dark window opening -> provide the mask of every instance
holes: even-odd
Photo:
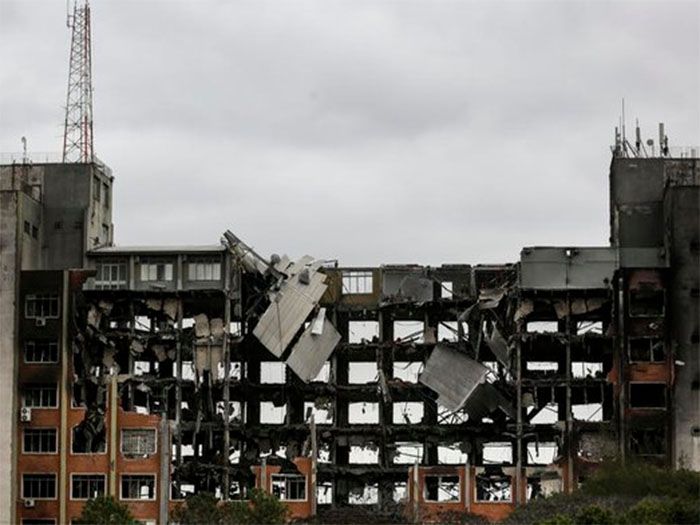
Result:
[[[34,239],[38,239],[38,227],[34,225],[32,225],[31,230],[31,234]]]
[[[57,452],[57,429],[48,429],[26,428],[23,433],[23,453],[36,453],[40,454],[55,453]]]
[[[83,500],[92,499],[105,494],[105,475],[100,474],[94,475],[73,474],[72,476],[71,499],[76,500]]]
[[[630,290],[629,295],[630,317],[655,317],[664,315],[664,307],[665,295],[663,290],[654,289],[650,287],[644,287],[637,290]]]
[[[657,456],[666,454],[666,439],[665,430],[662,426],[658,428],[643,428],[630,430],[630,450],[632,454],[643,456]]]
[[[24,474],[22,480],[22,497],[25,499],[56,499],[56,474]]]
[[[483,502],[511,502],[511,488],[512,484],[510,476],[500,475],[484,475],[476,475],[476,501]]]
[[[666,357],[663,340],[659,338],[643,337],[630,337],[628,344],[630,361],[637,362],[664,362]]]
[[[24,221],[23,228],[24,226],[24,233],[28,235],[30,235],[31,231],[31,225],[29,221]]]
[[[77,454],[97,454],[106,452],[106,438],[104,424],[100,417],[100,421],[93,421],[90,419],[84,421],[79,425],[73,428],[72,437],[72,453]]]
[[[634,408],[666,408],[666,385],[663,383],[632,383],[630,386],[630,406]]]

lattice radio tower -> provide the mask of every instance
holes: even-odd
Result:
[[[66,109],[63,150],[63,162],[91,163],[94,158],[93,129],[92,86],[91,63],[91,36],[90,9],[88,0],[75,0],[72,16],[67,3],[67,26],[72,32]]]

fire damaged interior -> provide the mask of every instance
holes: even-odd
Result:
[[[207,491],[222,499],[245,499],[253,486],[274,494],[287,503],[295,519],[319,515],[346,521],[359,512],[429,521],[447,512],[471,512],[498,520],[529,500],[576,488],[603,459],[635,457],[669,467],[682,461],[698,469],[697,391],[698,387],[698,159],[632,158],[616,153],[610,171],[611,244],[605,247],[525,247],[517,264],[490,265],[343,267],[333,260],[257,253],[231,230],[223,233],[219,245],[114,247],[109,233],[84,251],[81,268],[58,261],[24,268],[20,285],[20,346],[24,355],[18,379],[22,405],[39,413],[60,408],[68,451],[66,472],[73,486],[71,457],[94,457],[103,478],[101,491],[138,504],[136,517],[165,523],[170,510],[191,494]],[[52,176],[45,167],[31,166],[24,178],[46,182]],[[25,442],[33,420],[21,420],[16,435]],[[20,456],[18,479],[30,471],[32,458]],[[40,510],[21,508],[19,514],[37,518]]]

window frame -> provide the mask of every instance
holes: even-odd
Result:
[[[289,492],[289,487],[288,483],[296,478],[304,481],[304,495],[303,499],[294,498],[294,499],[286,497],[284,499],[280,497],[279,500],[286,502],[303,502],[308,501],[308,486],[309,484],[306,476],[302,474],[292,474],[274,473],[270,475],[270,493],[273,494],[273,484],[276,477],[279,482],[279,478],[283,478],[285,483],[285,493]]]
[[[341,295],[370,295],[374,293],[374,272],[371,270],[343,270],[341,273]]]
[[[24,500],[29,499],[43,501],[54,501],[58,499],[58,484],[57,473],[53,472],[23,472],[21,478],[21,498]],[[41,497],[26,495],[25,492],[25,476],[52,476],[54,480],[54,497]]]
[[[119,481],[119,501],[155,501],[157,498],[158,482],[156,474],[152,473],[129,472],[120,474]],[[123,492],[124,484],[123,486],[124,477],[130,477],[153,478],[153,498],[125,498]]]
[[[45,293],[36,293],[26,294],[24,300],[24,315],[25,319],[57,319],[60,317],[61,309],[59,294],[57,293],[47,292]],[[52,308],[50,303],[47,314],[42,305],[42,315],[37,315],[36,310],[36,304],[41,304],[37,302],[42,300],[53,302],[55,301],[56,308],[54,314],[51,313]],[[29,310],[30,310],[29,306],[32,301],[36,303],[34,307],[35,311],[30,314]]]
[[[58,364],[60,359],[59,344],[57,340],[39,339],[30,339],[23,342],[23,362],[26,364]],[[35,353],[36,351],[37,343],[48,345],[50,354],[51,352],[51,346],[55,347],[56,360],[27,360],[28,348],[31,344]]]
[[[458,473],[450,474],[434,474],[426,473],[423,477],[423,488],[421,496],[423,502],[429,503],[450,504],[457,504],[462,502],[462,478]],[[440,483],[443,478],[457,478],[457,499],[445,500],[439,500]],[[438,499],[428,499],[427,494],[427,478],[437,478],[437,489]]]
[[[22,431],[22,455],[58,455],[58,427],[25,427]],[[54,449],[52,452],[42,451],[28,451],[26,447],[26,435],[27,431],[50,431],[54,431]]]
[[[158,453],[158,429],[151,427],[128,427],[120,429],[120,454],[126,459],[141,459],[145,457],[150,457]],[[125,442],[124,437],[125,432],[153,432],[153,451],[149,453],[139,453],[135,452],[129,453],[125,452],[124,447]]]
[[[190,282],[214,282],[221,281],[222,271],[222,261],[220,257],[188,257],[186,264],[187,266],[187,280]],[[197,276],[201,269],[202,276]],[[209,272],[210,278],[206,277]]]
[[[139,261],[139,281],[146,283],[163,283],[175,281],[175,271],[174,273],[175,263],[170,259],[166,260],[152,259],[145,258]],[[159,278],[159,267],[163,266],[162,277],[164,278]]]
[[[30,383],[22,386],[21,389],[21,408],[42,409],[59,409],[58,387],[58,383],[53,383],[54,399],[56,405],[49,406],[39,405],[41,406],[27,405],[26,402],[26,392],[29,390],[50,390],[50,386],[46,384],[34,384]],[[29,386],[31,385],[37,385],[35,386]]]
[[[128,285],[127,261],[109,260],[96,262],[96,275],[94,279],[94,284],[96,289],[108,290],[109,289],[126,289]],[[115,268],[117,272],[117,280],[112,280],[112,272]],[[109,275],[105,280],[104,271],[106,268]]]
[[[630,363],[662,364],[666,362],[667,356],[665,341],[662,337],[652,336],[628,336],[627,343],[628,359]],[[649,343],[648,353],[649,359],[644,360],[634,359],[632,353],[632,340],[637,341],[644,340]],[[655,342],[661,345],[663,356],[662,360],[652,359],[655,353],[654,349],[656,345]]]
[[[70,475],[70,485],[69,500],[74,501],[86,501],[94,498],[91,494],[84,498],[74,496],[75,480],[76,476],[101,478],[103,486],[101,494],[97,494],[97,496],[105,495],[107,491],[107,485],[106,474],[101,473],[97,472],[77,472],[79,473],[72,472]],[[90,488],[88,484],[88,493]],[[88,483],[92,482],[91,479]]]

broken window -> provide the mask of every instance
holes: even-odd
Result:
[[[124,456],[129,458],[146,457],[156,453],[156,429],[123,429],[121,432],[121,451]]]
[[[284,362],[276,361],[264,361],[260,363],[260,382],[263,384],[284,384],[286,380],[286,366]]]
[[[71,500],[85,500],[92,499],[105,494],[105,486],[106,476],[103,474],[71,474]]]
[[[461,465],[466,464],[468,458],[468,454],[460,449],[462,448],[458,442],[450,446],[444,445],[438,446],[438,464],[442,464],[453,465],[457,464]]]
[[[533,321],[527,323],[526,331],[530,333],[555,333],[559,331],[557,321]]]
[[[529,476],[527,478],[527,500],[542,498],[561,492],[563,489],[561,478],[557,472],[545,471],[541,475]]]
[[[468,421],[468,414],[464,410],[454,411],[449,410],[438,403],[437,408],[437,414],[438,424],[445,425],[453,425],[462,424]]]
[[[33,385],[25,386],[22,390],[22,406],[30,408],[58,408],[57,389],[56,384],[49,384],[47,385]]]
[[[233,362],[229,362],[228,379],[236,381],[240,381],[243,376],[243,364],[240,362]],[[217,363],[216,379],[226,379],[225,368],[225,364],[222,360]]]
[[[348,322],[348,342],[352,344],[362,344],[377,341],[379,337],[379,322],[370,320],[356,321],[352,320]]]
[[[58,363],[58,343],[54,341],[30,340],[24,342],[24,359],[25,363]]]
[[[348,496],[348,503],[352,505],[363,505],[378,504],[378,484],[374,483],[375,484],[370,484],[351,490]]]
[[[393,464],[409,464],[422,463],[424,450],[422,443],[414,442],[395,442],[395,450],[393,458]]]
[[[121,477],[121,492],[120,496],[122,500],[155,500],[155,475],[129,475],[123,474]]]
[[[630,438],[630,449],[631,453],[640,456],[658,456],[666,454],[666,433],[663,425],[655,428],[633,428],[629,430]]]
[[[22,452],[26,454],[49,454],[57,452],[57,429],[25,428],[23,431],[23,448]]]
[[[125,289],[127,286],[127,277],[126,262],[101,262],[96,264],[95,288],[107,290],[110,289]]]
[[[25,319],[40,319],[59,318],[59,299],[57,294],[28,294],[25,299]]]
[[[157,371],[157,363],[151,363],[150,361],[138,360],[133,361],[133,376],[140,376],[150,374]]]
[[[373,275],[372,271],[344,271],[342,274],[342,294],[369,294],[373,293]]]
[[[437,340],[440,342],[458,342],[458,321],[443,321],[438,324],[437,331]],[[468,334],[469,330],[468,326],[466,322],[462,322],[462,329],[465,336]]]
[[[378,403],[364,402],[352,402],[348,404],[348,420],[349,424],[379,424],[379,407]]]
[[[317,376],[310,381],[312,382],[317,382],[328,383],[330,379],[330,362],[326,361],[323,365]]]
[[[571,362],[572,374],[574,378],[599,378],[603,376],[603,362]]]
[[[482,453],[483,464],[511,464],[513,461],[513,448],[511,443],[505,442],[492,442],[483,444]]]
[[[424,501],[439,502],[457,502],[461,500],[460,480],[458,475],[446,476],[426,475],[424,479]]]
[[[630,337],[628,343],[629,359],[633,362],[664,362],[666,357],[663,340],[659,338],[651,337]]]
[[[408,362],[403,362],[395,361],[393,364],[393,377],[402,381],[410,383],[417,383],[419,374],[421,373],[424,367],[424,363],[420,361]]]
[[[394,321],[393,327],[394,333],[394,341],[407,342],[424,343],[424,321]]]
[[[527,463],[531,465],[547,465],[553,463],[558,453],[558,448],[555,442],[545,442],[541,443],[535,442],[531,442],[527,444]]]
[[[349,464],[378,464],[378,448],[375,446],[365,446],[351,445],[349,453]]]
[[[645,408],[666,409],[666,385],[663,383],[630,383],[630,407],[635,408]]]
[[[578,321],[576,324],[576,335],[582,335],[587,333],[602,334],[603,332],[603,325],[602,321]]]
[[[351,384],[361,384],[375,382],[377,379],[378,371],[376,362],[350,362],[348,365],[348,382]]]
[[[641,283],[642,287],[639,289],[633,289],[629,291],[629,311],[631,317],[656,317],[664,315],[664,307],[665,297],[664,290],[653,288],[654,284],[644,286],[645,283]]]
[[[22,474],[22,499],[55,499],[57,490],[56,474],[42,473],[34,474]]]
[[[173,280],[173,264],[164,262],[156,262],[142,261],[140,265],[140,278],[142,282],[157,281],[169,281]]]
[[[424,412],[424,407],[422,402],[395,402],[393,405],[393,424],[418,424],[422,423]]]
[[[312,413],[313,414],[315,423],[318,424],[333,424],[333,418],[330,406],[317,406],[316,402],[311,401],[304,403],[304,410],[305,418],[308,422]]]
[[[603,421],[603,403],[586,403],[584,404],[572,404],[571,408],[572,410],[572,416],[574,420],[582,421],[599,422]]]
[[[282,501],[306,501],[306,479],[304,476],[288,474],[273,474],[271,477],[271,484],[272,494]]]
[[[260,423],[265,424],[284,424],[286,417],[286,405],[275,406],[273,402],[263,401],[260,404]]]
[[[72,428],[71,452],[74,454],[93,454],[106,452],[106,436],[104,426],[96,428],[88,421],[76,426]]]
[[[530,419],[530,423],[534,425],[543,424],[555,424],[558,420],[558,403],[548,403],[538,412]],[[529,413],[534,410],[536,410],[535,407],[529,407],[528,412]]]
[[[502,474],[487,474],[485,473],[476,475],[476,502],[511,502],[511,490],[512,482],[510,477]]]
[[[407,501],[407,482],[400,481],[402,482],[394,482],[393,487],[392,494],[392,498],[395,503],[401,503]]]
[[[327,481],[325,482],[319,482],[316,487],[317,493],[317,505],[327,505],[333,503],[333,483]]]
[[[546,374],[549,373],[558,373],[558,363],[555,361],[527,361],[526,366],[526,371],[538,372]]]
[[[242,406],[242,402],[238,401],[229,401],[229,422],[236,423],[243,423],[245,415]],[[225,416],[225,401],[221,400],[216,402],[216,412],[223,417]]]
[[[221,278],[221,263],[218,259],[204,258],[189,258],[187,263],[188,271],[188,280],[193,281],[219,281]]]
[[[441,287],[441,298],[444,299],[452,299],[453,297],[453,282],[451,281],[443,281],[440,283]]]

